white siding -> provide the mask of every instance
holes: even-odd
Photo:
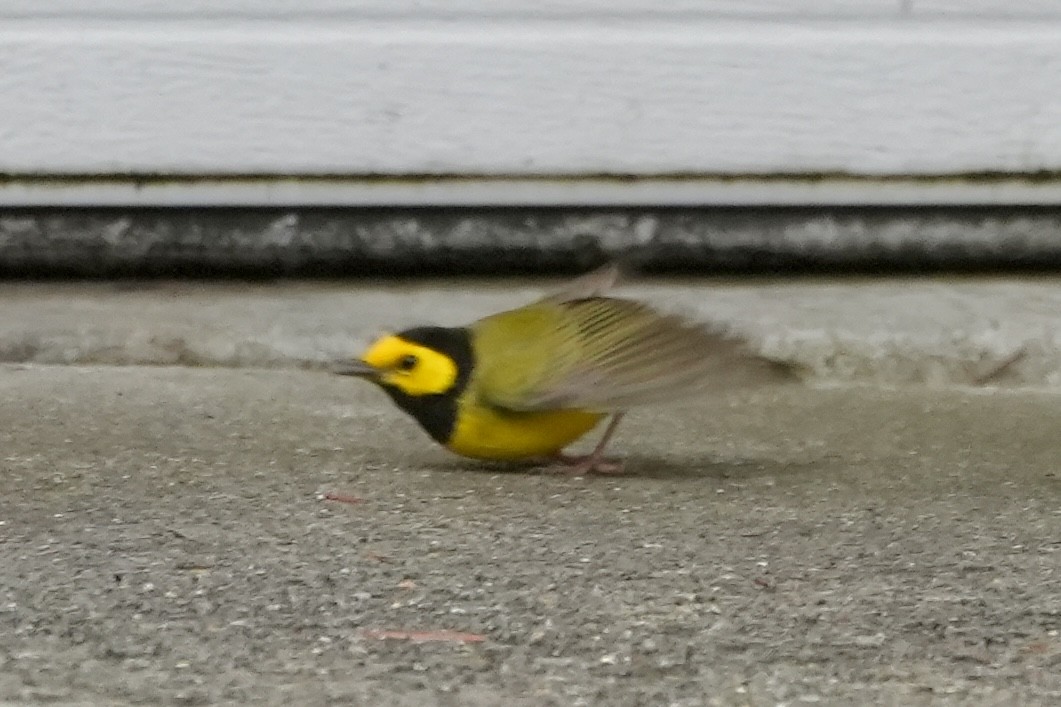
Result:
[[[508,176],[790,174],[920,175],[1061,170],[1061,0],[709,0],[583,0],[191,0],[185,2],[121,0],[0,0],[0,172],[11,174],[155,174],[504,175]]]
[[[1056,0],[910,0],[910,10],[913,17],[928,18],[935,16],[963,17],[983,20],[991,18],[1061,18],[1061,3]]]
[[[366,19],[386,17],[416,20],[454,18],[474,22],[485,17],[532,18],[672,17],[683,21],[690,18],[751,17],[876,17],[900,14],[904,0],[669,0],[662,2],[655,0],[362,0],[355,2],[348,0],[186,0],[182,2],[167,0],[36,0],[3,0],[0,4],[0,14],[7,17],[106,17],[121,21],[131,18],[234,18],[249,19],[279,17],[300,19],[316,17]],[[1045,4],[1050,0],[1032,0],[1032,4]]]
[[[278,17],[298,19],[316,17],[359,19],[388,17],[418,20],[444,18],[476,20],[486,17],[535,18],[670,17],[684,21],[693,18],[715,19],[729,17],[834,18],[930,17],[941,14],[976,18],[999,17],[1061,17],[1061,4],[1056,0],[666,0],[461,0],[185,0],[181,2],[165,0],[4,0],[0,4],[0,16],[7,18],[109,18],[120,21],[132,18],[252,19]]]

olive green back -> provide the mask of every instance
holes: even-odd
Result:
[[[621,410],[641,404],[668,400],[706,387],[716,389],[789,377],[783,370],[749,351],[745,341],[721,328],[712,328],[674,315],[662,314],[639,302],[616,298],[593,296],[575,299],[552,297],[528,306],[482,319],[471,327],[476,361],[472,384],[482,403],[516,411],[570,408],[606,411]]]

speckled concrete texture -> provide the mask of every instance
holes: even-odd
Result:
[[[677,408],[637,412],[622,426],[613,450],[628,457],[627,476],[580,479],[464,462],[439,449],[372,387],[314,371],[16,365],[0,365],[0,702],[22,705],[222,704],[521,705],[1052,705],[1061,700],[1061,484],[1056,463],[1061,397],[1029,391],[787,387],[729,399],[697,398]],[[425,642],[379,637],[393,631],[424,632]],[[328,492],[361,499],[355,504],[324,499]]]
[[[801,280],[643,279],[617,291],[744,332],[763,355],[793,364],[805,381],[633,412],[622,425],[611,452],[627,458],[626,476],[576,479],[531,468],[468,463],[439,448],[372,386],[321,371],[331,359],[351,355],[383,328],[459,323],[536,298],[556,280],[5,283],[0,290],[0,557],[0,704],[120,705],[124,704],[619,705],[933,704],[1050,705],[1061,701],[1061,481],[1058,476],[1061,285],[1054,277]]]
[[[0,213],[0,275],[232,274],[469,273],[576,271],[610,258],[633,258],[652,268],[717,271],[859,270],[1008,267],[1056,267],[1061,264],[1061,208],[913,208],[846,208],[564,209],[300,209],[11,210]]]

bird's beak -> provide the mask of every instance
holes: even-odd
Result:
[[[360,360],[338,362],[331,367],[332,372],[339,375],[360,377],[367,378],[374,378],[380,373],[378,369]]]

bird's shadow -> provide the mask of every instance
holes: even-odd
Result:
[[[623,471],[613,474],[589,474],[585,478],[602,480],[628,478],[682,481],[695,481],[708,479],[750,478],[809,473],[823,469],[829,462],[827,458],[815,459],[788,460],[765,457],[724,457],[716,455],[685,456],[679,455],[649,455],[633,454],[622,458]],[[469,473],[495,475],[537,475],[562,477],[570,473],[562,465],[546,462],[491,462],[456,458],[425,464],[431,470],[446,473]]]

